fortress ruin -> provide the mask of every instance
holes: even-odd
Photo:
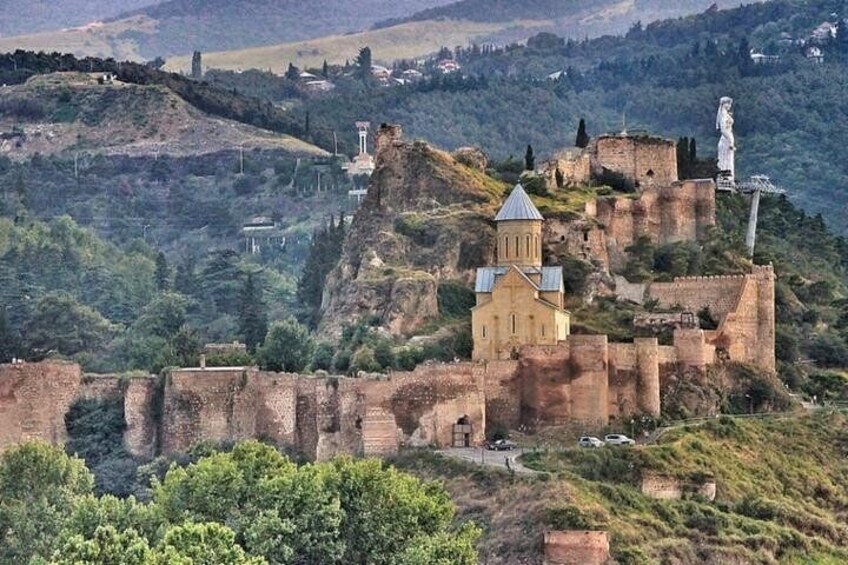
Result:
[[[477,304],[473,311],[474,362],[424,363],[412,371],[355,378],[263,372],[254,367],[176,369],[162,376],[132,377],[84,374],[77,364],[61,362],[0,364],[0,449],[35,438],[58,444],[66,442],[65,414],[80,399],[122,399],[127,427],[123,438],[129,451],[141,457],[180,452],[201,440],[265,439],[318,460],[341,454],[385,455],[405,446],[445,447],[479,445],[491,429],[530,429],[572,423],[598,428],[640,415],[660,416],[663,393],[673,378],[703,371],[721,360],[744,362],[773,373],[775,366],[774,272],[770,266],[755,267],[748,275],[680,278],[668,283],[632,284],[620,277],[615,284],[619,298],[639,302],[654,300],[662,308],[695,312],[707,307],[718,323],[716,329],[701,329],[690,323],[675,326],[671,345],[660,345],[657,338],[637,338],[631,343],[613,343],[604,335],[571,335],[560,267],[543,266],[542,256],[557,246],[586,259],[608,274],[625,260],[624,248],[644,236],[657,244],[700,239],[715,223],[715,184],[710,180],[678,181],[673,144],[655,138],[611,136],[599,139],[590,150],[569,161],[554,161],[560,176],[590,174],[593,167],[612,168],[641,186],[639,194],[593,199],[579,220],[543,219],[521,187],[515,189],[499,215],[497,265],[479,267],[477,279]],[[400,143],[400,128],[387,128],[377,140],[378,149]]]

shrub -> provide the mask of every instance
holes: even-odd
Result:
[[[476,303],[476,297],[474,292],[463,283],[458,281],[441,281],[438,286],[437,294],[439,311],[442,316],[452,318],[467,317]]]
[[[553,529],[560,530],[587,530],[600,529],[595,520],[575,505],[568,504],[556,506],[546,508],[544,512],[544,523]]]

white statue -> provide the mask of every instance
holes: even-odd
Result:
[[[733,131],[734,120],[732,114],[732,108],[733,100],[729,97],[721,97],[716,120],[716,129],[720,130],[721,136],[718,145],[718,169],[721,171],[727,171],[731,181],[735,180],[735,139]]]

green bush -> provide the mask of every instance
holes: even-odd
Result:
[[[470,316],[470,310],[476,305],[476,296],[472,289],[468,288],[463,282],[447,280],[439,282],[437,293],[439,312],[443,317],[452,318],[463,318]]]
[[[589,530],[602,529],[593,517],[590,516],[575,505],[567,504],[545,508],[543,521],[546,525],[555,530]]]

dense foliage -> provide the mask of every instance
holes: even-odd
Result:
[[[455,507],[438,483],[424,482],[375,460],[342,459],[299,467],[270,447],[254,442],[245,442],[226,453],[213,452],[186,466],[172,466],[161,481],[153,479],[149,502],[92,495],[93,479],[83,462],[45,444],[33,443],[13,448],[0,455],[0,559],[6,563],[47,563],[59,565],[202,563],[236,565],[332,563],[415,564],[433,563],[476,564],[475,542],[479,531],[470,525],[454,530]]]

